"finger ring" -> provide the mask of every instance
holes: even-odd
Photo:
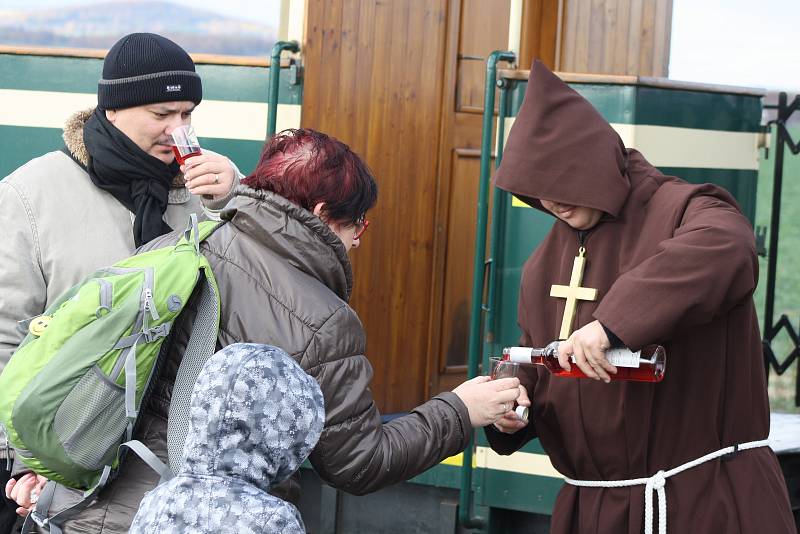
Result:
[[[508,410],[507,403],[503,403],[502,408],[503,406],[503,413],[506,413]]]
[[[30,495],[30,499],[29,499],[31,504],[34,504],[38,502],[39,495],[39,491],[33,490]]]
[[[219,177],[216,173],[214,176],[214,182],[215,184],[219,184]]]

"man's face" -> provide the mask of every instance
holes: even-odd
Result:
[[[117,110],[106,110],[106,116],[110,122],[145,152],[167,164],[171,163],[175,159],[171,148],[170,133],[177,127],[191,123],[191,114],[195,107],[194,103],[190,101],[175,101],[150,104]]]
[[[579,230],[588,230],[594,227],[602,217],[603,211],[593,208],[569,205],[542,199],[540,201],[543,207],[552,213],[558,218],[565,222],[573,228]]]

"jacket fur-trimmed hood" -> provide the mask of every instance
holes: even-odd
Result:
[[[89,160],[89,154],[83,139],[83,129],[86,122],[94,112],[94,108],[90,108],[72,114],[67,120],[65,124],[62,136],[66,146],[72,155],[82,166],[87,167]]]

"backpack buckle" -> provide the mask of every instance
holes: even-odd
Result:
[[[141,332],[141,337],[144,339],[145,343],[149,343],[155,340],[160,338],[165,337],[169,334],[171,324],[172,323],[168,322],[158,326],[146,329]]]
[[[198,219],[196,213],[191,213],[187,227],[183,234],[183,236],[186,242],[194,246],[196,254],[200,255],[200,241]]]

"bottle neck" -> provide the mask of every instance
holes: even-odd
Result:
[[[515,362],[524,363],[541,363],[544,359],[557,357],[558,347],[558,342],[556,341],[543,348],[521,347],[508,347],[503,349],[503,359]]]

